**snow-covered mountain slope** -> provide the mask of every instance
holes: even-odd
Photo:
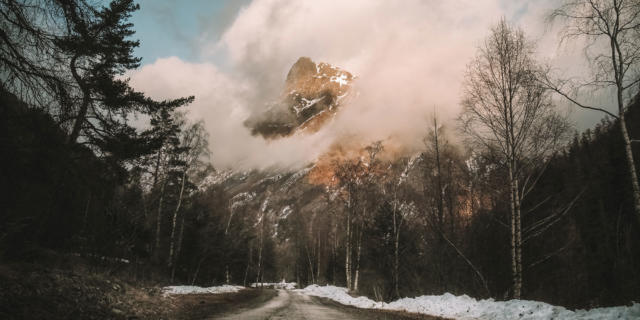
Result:
[[[246,225],[256,225],[264,220],[269,226],[266,230],[272,237],[276,237],[285,242],[288,236],[283,231],[283,226],[295,224],[296,219],[311,221],[317,217],[344,209],[344,203],[337,196],[340,191],[337,185],[330,183],[331,171],[318,171],[317,164],[310,164],[305,167],[293,170],[256,170],[245,172],[220,171],[209,177],[207,188],[214,187],[224,192],[231,217],[231,224],[237,223],[241,220]],[[410,185],[415,191],[422,187],[420,180],[421,174],[422,157],[417,156],[410,158],[399,158],[388,167],[388,177],[396,177],[393,179],[401,179],[403,184]],[[401,204],[409,210],[414,207],[413,203]],[[324,175],[328,177],[318,177]]]

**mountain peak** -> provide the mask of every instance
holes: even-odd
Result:
[[[333,118],[344,100],[348,95],[354,76],[350,73],[327,63],[316,63],[307,57],[301,57],[293,64],[286,77],[285,88],[279,99],[266,105],[266,110],[260,113],[252,115],[244,124],[251,129],[253,135],[260,135],[266,138],[276,138],[290,135],[296,133],[309,133],[318,131],[327,121]]]
[[[300,57],[292,66],[287,76],[286,83],[295,83],[299,79],[307,77],[310,75],[315,75],[316,71],[316,64],[308,57]]]

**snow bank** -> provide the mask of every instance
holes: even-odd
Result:
[[[297,284],[296,282],[289,282],[281,281],[283,282],[273,283],[252,283],[250,286],[254,288],[260,287],[264,287],[278,289],[294,290],[296,288]]]
[[[625,306],[572,311],[559,306],[551,305],[543,302],[523,300],[495,301],[493,299],[477,300],[465,295],[457,296],[447,293],[440,296],[422,296],[414,298],[405,298],[384,305],[384,309],[397,310],[434,315],[459,319],[486,319],[507,320],[516,318],[521,319],[564,319],[568,320],[579,319],[640,319],[640,304],[635,303],[629,307]]]
[[[344,304],[362,308],[371,308],[411,312],[464,320],[479,319],[507,320],[514,319],[563,319],[567,320],[582,319],[596,320],[601,319],[640,319],[640,304],[635,303],[631,306],[625,306],[572,311],[564,308],[541,302],[522,300],[496,301],[492,299],[476,300],[466,295],[456,296],[448,293],[437,296],[422,296],[414,298],[403,298],[390,303],[377,302],[365,297],[354,298],[347,294],[347,288],[311,285],[304,289],[297,291],[310,295],[328,298]]]
[[[163,295],[168,296],[168,295],[191,294],[212,294],[227,293],[238,292],[246,287],[240,286],[224,285],[222,286],[207,287],[191,286],[168,286],[162,288]]]
[[[384,304],[383,302],[377,302],[365,297],[353,297],[348,294],[346,288],[331,286],[325,286],[311,285],[307,287],[296,291],[309,295],[328,298],[343,304],[363,308],[382,308]]]

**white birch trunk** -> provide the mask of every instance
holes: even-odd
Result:
[[[264,238],[263,240],[264,232],[264,212],[263,212],[261,220],[260,240],[259,245],[258,267],[258,270],[256,279],[256,283],[261,283],[262,275],[262,260],[263,244]]]
[[[640,223],[640,188],[638,180],[637,172],[635,166],[631,142],[626,125],[624,111],[622,110],[619,114],[620,125],[622,133],[625,148],[625,152],[627,163],[629,169],[630,177],[632,185],[632,191],[634,203],[634,207],[637,221]]]
[[[178,200],[172,219],[172,227],[170,239],[170,244],[168,264],[170,268],[173,264],[174,257],[175,239],[175,234],[177,222],[177,219],[183,198],[186,176],[186,167],[181,179],[181,186]]]
[[[361,230],[360,229],[357,242],[356,263],[355,276],[353,288],[354,292],[358,292],[359,282],[360,261],[362,244],[361,246],[362,235],[363,231]]]
[[[352,290],[351,267],[351,225],[350,208],[347,212],[347,224],[345,244],[346,253],[345,254],[345,266],[346,278],[347,288],[350,292]]]
[[[321,268],[321,242],[320,235],[318,232],[318,238],[317,243],[318,241],[317,254],[317,258],[316,281],[319,282],[320,282]]]

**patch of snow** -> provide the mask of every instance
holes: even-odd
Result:
[[[303,106],[294,106],[294,110],[296,111],[296,114],[298,114],[303,111],[311,107],[317,103],[325,99],[326,97],[327,96],[322,96],[322,97],[311,100],[305,98],[301,98],[303,104],[301,105]]]
[[[260,180],[252,185],[252,187],[261,186],[259,185],[273,183],[277,182],[284,177],[283,176],[282,174],[276,174],[271,176],[270,176]]]
[[[260,211],[264,213],[265,212],[267,207],[269,203],[269,196],[267,196],[264,201],[262,205],[261,204],[261,208]]]
[[[339,84],[340,87],[342,87],[342,85],[346,85],[348,84],[347,75],[343,73],[342,73],[338,76],[332,76],[330,79],[331,82],[335,82]]]
[[[230,205],[230,210],[233,211],[238,208],[243,206],[252,200],[256,197],[256,193],[254,192],[248,193],[250,192],[245,192],[237,194],[235,196],[230,199],[231,207]]]
[[[200,190],[204,190],[210,186],[219,184],[224,182],[230,178],[235,174],[235,172],[231,170],[220,170],[222,171],[217,171],[210,175],[209,175],[203,179],[198,188]]]
[[[383,307],[384,302],[377,302],[365,297],[353,297],[348,294],[346,288],[331,286],[326,286],[310,285],[303,289],[297,290],[296,291],[309,295],[327,298],[346,305],[354,306],[360,308],[374,308],[379,309]]]
[[[253,288],[264,287],[278,289],[293,290],[296,288],[297,284],[296,282],[287,282],[283,279],[281,282],[273,283],[252,283],[250,286]]]
[[[414,203],[412,202],[407,203],[403,201],[400,205],[399,210],[401,213],[405,218],[414,216],[418,213],[418,209]]]
[[[408,179],[410,170],[413,168],[417,158],[420,156],[418,155],[414,155],[408,160],[407,165],[404,170],[400,176],[399,180],[397,185],[399,186],[405,181]]]
[[[281,189],[282,191],[286,191],[288,189],[297,181],[308,174],[312,168],[313,167],[308,167],[300,170],[291,175],[284,183]]]
[[[280,216],[279,214],[279,219],[283,220],[287,218],[289,214],[293,212],[293,211],[290,206],[286,205],[281,211]]]
[[[341,189],[336,188],[332,188],[328,186],[324,188],[326,192],[329,193],[329,200],[331,201],[335,201],[336,198],[340,195]],[[334,181],[335,177],[332,177],[332,181]]]
[[[298,291],[304,294],[328,298],[343,304],[363,308],[370,308],[410,312],[463,320],[480,319],[508,320],[513,319],[531,320],[536,319],[558,319],[569,320],[588,319],[592,320],[607,319],[640,319],[640,303],[634,303],[630,306],[623,306],[571,311],[563,307],[551,305],[543,302],[522,300],[496,301],[492,299],[477,300],[466,295],[456,296],[449,293],[436,296],[422,296],[414,298],[404,298],[389,303],[377,302],[365,297],[353,297],[348,294],[346,288],[312,285]]]
[[[209,287],[189,286],[171,286],[163,287],[162,290],[164,296],[174,295],[189,294],[211,294],[230,293],[237,292],[246,288],[242,286],[226,285]]]

